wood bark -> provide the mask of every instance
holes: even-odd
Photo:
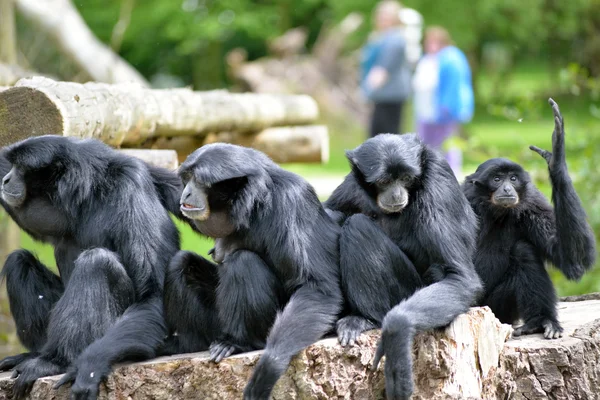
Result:
[[[223,132],[209,134],[205,137],[191,136],[184,136],[167,138],[163,137],[144,143],[143,148],[170,149],[177,151],[179,162],[183,162],[193,151],[206,144],[218,142],[224,142],[254,148],[265,153],[274,161],[278,163],[310,163],[317,162],[327,163],[329,156],[329,137],[327,127],[319,125],[268,128],[257,133]]]
[[[163,136],[204,135],[210,132],[231,131],[252,132],[275,126],[288,125],[302,125],[314,122],[318,115],[318,107],[311,97],[303,95],[234,94],[224,91],[195,92],[188,89],[150,90],[135,84],[119,84],[85,83],[57,82],[47,78],[36,77],[20,80],[13,88],[0,92],[0,145],[5,145],[33,135],[52,134],[99,139],[113,146],[136,145],[149,138]]]
[[[16,31],[15,26],[14,0],[0,0],[0,63],[16,64],[17,60]]]
[[[8,79],[4,63],[11,64],[15,64],[17,60],[16,35],[15,24],[14,4],[13,0],[0,0],[0,92],[2,89],[2,85],[10,85],[14,83],[14,80]],[[15,229],[15,225],[4,211],[0,208],[0,265],[4,265],[6,257],[13,249],[19,239],[19,230]],[[0,331],[5,334],[0,339],[0,357],[3,353],[14,349],[7,345],[8,339],[12,334],[14,338],[14,324],[7,312],[0,312]],[[0,291],[0,303],[3,311],[8,309],[8,301],[5,288],[1,286]]]
[[[140,159],[151,165],[164,168],[171,170],[177,169],[179,164],[177,153],[173,150],[155,150],[133,149],[121,149],[120,152],[129,156],[135,157]]]
[[[15,334],[15,326],[14,321],[10,315],[8,299],[5,285],[0,283],[0,331],[2,334],[0,337],[0,358],[12,355],[23,350],[19,344]],[[13,251],[20,247],[21,235],[21,231],[15,222],[11,220],[6,212],[0,208],[0,266],[4,265],[7,256]]]
[[[459,317],[446,329],[417,335],[413,349],[415,390],[412,400],[471,399],[598,399],[600,383],[600,300],[591,300],[559,304],[559,314],[565,329],[565,337],[555,340],[547,340],[538,334],[509,340],[511,326],[500,324],[487,307],[473,308],[467,313]],[[206,353],[201,353],[162,358],[118,367],[101,389],[101,399],[239,399],[261,352],[253,352],[230,357],[218,364],[210,362]],[[371,331],[361,337],[355,347],[344,349],[332,338],[323,340],[309,347],[294,358],[286,373],[275,386],[272,399],[384,399],[384,385],[383,365],[376,371],[370,371],[380,331]],[[67,399],[68,387],[55,391],[51,388],[59,377],[49,377],[36,381],[30,398],[34,400],[51,398],[58,400]],[[8,399],[11,382],[6,372],[0,380],[0,400]]]
[[[206,138],[204,143],[225,142],[254,148],[263,152],[273,159],[276,163],[303,163],[320,162],[327,163],[329,155],[329,139],[327,127],[320,125],[314,126],[280,127],[272,128],[268,128],[256,134],[247,135],[242,133],[230,132],[213,134],[209,134]]]
[[[85,23],[78,11],[70,0],[17,0],[16,3],[18,11],[39,30],[45,32],[54,42],[62,53],[84,71],[95,81],[111,83],[126,82],[134,82],[143,86],[149,86],[144,77],[117,54],[97,39]]]

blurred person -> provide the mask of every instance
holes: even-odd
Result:
[[[453,45],[449,34],[445,28],[433,26],[425,30],[424,45],[425,54],[417,65],[413,81],[415,118],[418,136],[428,145],[441,151],[445,141],[457,132],[461,124],[469,122],[473,116],[474,106],[471,71],[466,57],[462,51]],[[462,163],[462,155],[459,148],[452,148],[444,155],[457,176],[461,173]]]
[[[422,56],[423,17],[417,10],[406,7],[402,7],[399,16],[401,23],[404,37],[406,41],[406,57],[411,71],[414,71],[418,62]]]
[[[380,133],[400,133],[403,106],[411,91],[411,73],[406,57],[406,43],[401,26],[400,18],[401,4],[395,1],[385,0],[380,2],[375,6],[374,17],[374,31],[370,36],[369,40],[362,50],[361,75],[361,89],[373,106],[370,125],[370,138]]]

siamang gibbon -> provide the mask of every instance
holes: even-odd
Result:
[[[1,204],[17,224],[36,240],[53,245],[59,274],[55,275],[28,250],[17,250],[8,256],[1,274],[6,280],[9,303],[19,339],[30,352],[2,359],[0,370],[13,369],[16,380],[13,390],[14,398],[25,397],[37,378],[67,372],[56,386],[72,382],[72,393],[76,399],[96,399],[100,382],[106,378],[115,362],[152,358],[167,333],[163,315],[163,289],[165,272],[170,261],[179,249],[179,234],[167,210],[177,211],[182,185],[175,173],[148,165],[140,160],[124,155],[96,140],[84,140],[55,136],[41,136],[25,140],[0,150]]]
[[[501,322],[513,324],[522,319],[524,323],[513,331],[514,336],[542,332],[547,339],[562,337],[563,330],[557,318],[557,296],[544,264],[547,260],[558,268],[568,279],[577,280],[594,265],[596,255],[594,235],[587,221],[585,212],[570,179],[565,158],[565,140],[564,123],[557,104],[550,98],[555,123],[552,139],[552,153],[530,145],[530,149],[541,155],[548,163],[554,209],[532,182],[527,172],[517,163],[501,158],[491,159],[480,165],[474,173],[466,178],[462,188],[480,221],[476,253],[474,263],[484,285],[485,291],[481,304],[489,306]]]
[[[181,211],[201,234],[215,239],[215,246],[211,253],[216,264],[190,252],[179,252],[168,268],[165,290],[165,311],[170,334],[170,352],[185,352],[202,350],[209,346],[211,360],[217,362],[234,353],[266,348],[244,392],[245,399],[267,399],[280,376],[284,373],[292,357],[333,329],[343,303],[339,279],[339,226],[329,218],[312,187],[302,178],[279,167],[261,152],[239,146],[219,143],[204,146],[196,151],[180,166],[179,174],[185,187],[181,199]]]
[[[337,322],[337,334],[342,345],[352,345],[362,331],[382,326],[382,334],[373,365],[375,369],[382,356],[386,355],[385,372],[387,398],[392,399],[408,399],[413,392],[411,351],[414,336],[417,332],[446,326],[472,305],[481,289],[481,284],[473,265],[473,255],[475,250],[476,218],[448,164],[438,152],[427,147],[413,134],[398,135],[381,133],[346,154],[353,170],[325,203],[331,217],[341,224],[340,251],[341,283],[346,302],[345,316]]]

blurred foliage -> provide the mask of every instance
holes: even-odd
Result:
[[[192,84],[199,89],[223,86],[227,80],[223,61],[226,53],[236,47],[245,47],[251,60],[266,55],[268,41],[293,27],[304,26],[309,30],[309,45],[314,43],[324,23],[338,21],[351,12],[359,12],[366,16],[366,23],[349,39],[348,50],[353,50],[363,44],[371,28],[370,17],[375,1],[350,0],[137,0],[119,52],[148,78],[163,75],[179,77],[182,85]],[[490,0],[474,2],[467,0],[406,0],[402,3],[422,13],[427,24],[438,24],[448,28],[457,45],[468,52],[476,68],[481,63],[492,69],[529,59],[550,60],[556,65],[564,65],[568,61],[574,61],[587,67],[593,75],[597,75],[600,62],[600,2],[593,0],[572,0],[568,2],[556,0]],[[80,0],[75,3],[85,20],[100,39],[109,44],[123,4],[121,0]]]

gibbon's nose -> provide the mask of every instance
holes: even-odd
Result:
[[[507,194],[511,193],[511,189],[507,184],[503,189],[506,194]]]
[[[184,189],[184,190],[181,197],[180,203],[182,204],[186,203],[187,200],[189,200],[192,194],[192,192],[190,189],[189,185],[187,185]]]
[[[4,177],[2,181],[2,185],[5,185],[9,183],[11,178],[10,173],[8,174]]]

